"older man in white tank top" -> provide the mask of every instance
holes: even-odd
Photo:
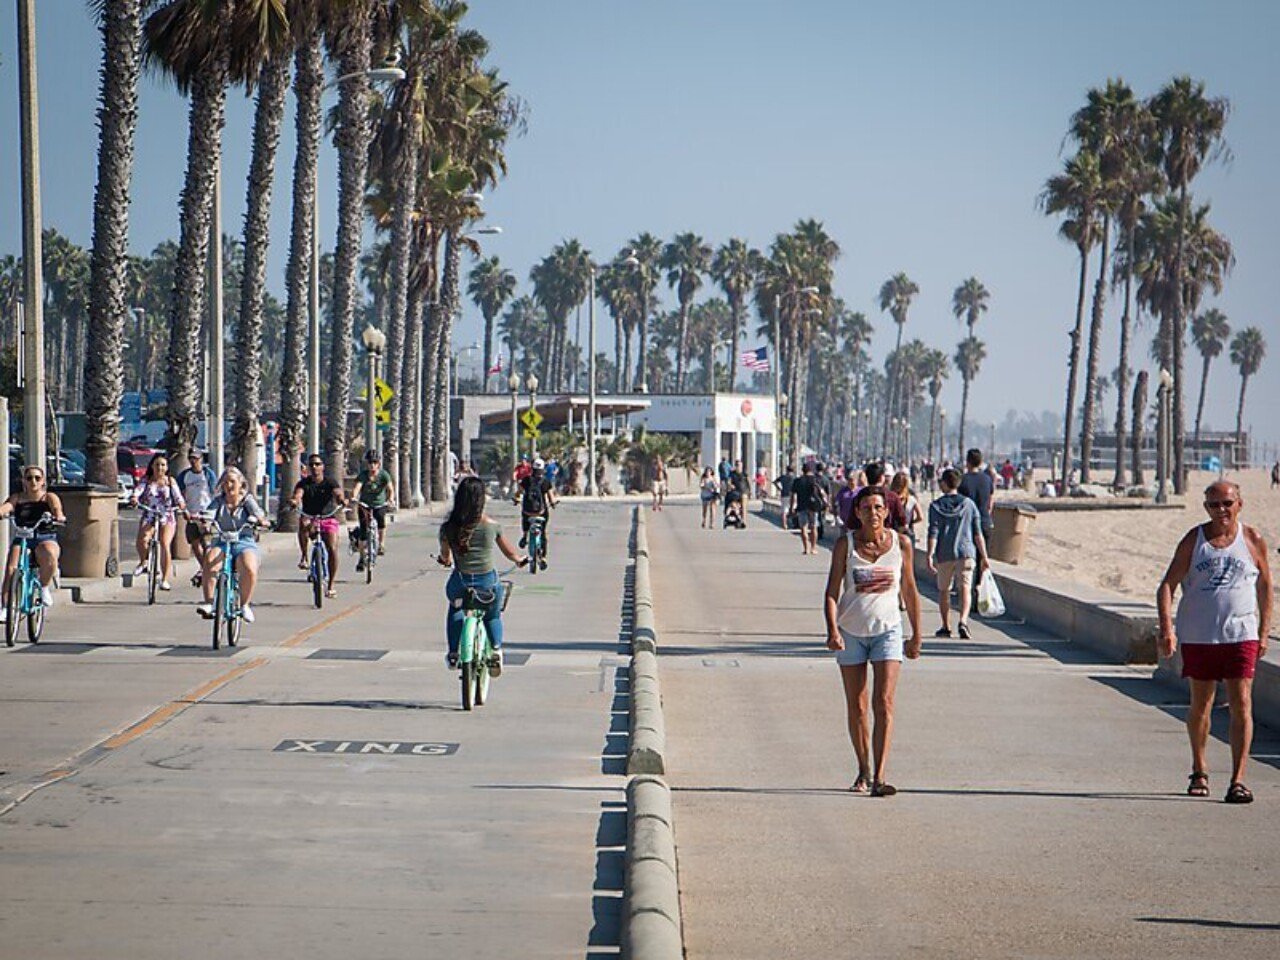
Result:
[[[1204,505],[1211,519],[1187,532],[1180,542],[1157,593],[1160,627],[1159,655],[1169,658],[1180,646],[1183,659],[1182,676],[1190,681],[1191,704],[1186,722],[1193,756],[1188,795],[1208,796],[1209,782],[1205,753],[1215,692],[1219,680],[1227,685],[1231,714],[1230,737],[1233,765],[1226,803],[1249,803],[1254,798],[1243,782],[1252,736],[1251,688],[1257,659],[1266,653],[1271,623],[1271,585],[1266,545],[1258,531],[1238,521],[1243,503],[1238,485],[1222,480],[1206,488]],[[1179,587],[1182,592],[1175,621],[1173,614],[1173,596]]]

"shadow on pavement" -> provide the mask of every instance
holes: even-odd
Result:
[[[1252,922],[1246,922],[1197,918],[1185,918],[1137,917],[1134,921],[1142,923],[1180,925],[1196,926],[1220,929],[1269,931],[1280,931],[1280,923]]]
[[[592,910],[593,924],[589,933],[586,960],[618,956],[615,950],[596,951],[595,947],[617,948],[621,941],[621,927],[625,870],[625,848],[627,840],[627,816],[626,801],[609,800],[601,802],[601,814],[596,833],[596,871],[593,886]]]
[[[256,699],[245,699],[241,700],[206,700],[199,703],[214,706],[280,707],[326,708],[339,708],[363,710],[389,710],[458,712],[460,708],[456,702],[440,703],[400,700],[375,699],[293,700],[288,701]]]

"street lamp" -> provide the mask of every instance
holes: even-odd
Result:
[[[1156,471],[1157,488],[1155,502],[1159,504],[1167,503],[1171,456],[1170,441],[1172,432],[1171,425],[1171,401],[1174,379],[1169,370],[1161,367],[1157,392],[1159,405],[1158,410]]]
[[[589,262],[589,289],[588,298],[589,306],[588,327],[588,418],[589,424],[587,434],[588,452],[587,461],[588,474],[584,490],[585,494],[589,496],[596,492],[596,394],[597,390],[596,375],[596,319],[595,310],[596,266],[594,262]]]
[[[319,186],[317,182],[313,191],[311,216],[312,250],[308,306],[309,328],[307,365],[308,373],[308,423],[307,444],[311,453],[319,453],[321,444],[320,370],[321,326],[319,298],[320,282],[319,272],[320,250],[318,222],[319,204]],[[322,94],[349,80],[361,78],[377,82],[398,83],[406,79],[406,72],[389,60],[383,66],[341,75],[328,82],[321,90]],[[420,484],[415,484],[417,503],[420,503]]]
[[[536,412],[536,402],[537,390],[539,383],[537,376],[531,373],[527,378],[526,385],[530,394],[530,410]],[[531,458],[537,458],[537,443],[536,428],[531,428],[530,445]]]
[[[378,449],[378,433],[376,420],[378,367],[381,357],[386,345],[386,335],[380,330],[369,323],[362,334],[362,341],[366,349],[367,360],[366,423],[365,448],[367,453]]]
[[[511,434],[510,465],[511,475],[514,479],[518,456],[518,436],[517,413],[518,395],[521,384],[519,376],[512,372],[508,379],[511,401]]]

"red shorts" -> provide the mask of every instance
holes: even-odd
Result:
[[[1251,640],[1239,642],[1217,644],[1189,643],[1179,645],[1183,661],[1182,678],[1210,681],[1233,679],[1253,678],[1259,651],[1259,640]]]

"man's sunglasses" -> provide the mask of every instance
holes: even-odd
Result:
[[[1220,508],[1229,509],[1235,505],[1236,501],[1233,499],[1228,499],[1226,500],[1217,500],[1205,501],[1205,506],[1210,509],[1216,509]]]

